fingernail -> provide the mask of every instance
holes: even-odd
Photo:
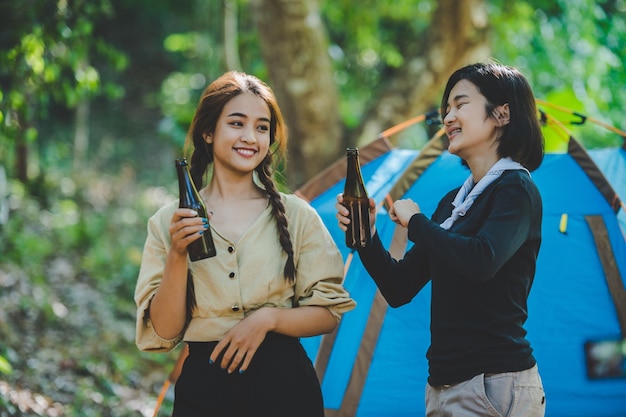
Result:
[[[244,369],[240,369],[239,372],[239,374],[242,374],[246,371]]]
[[[201,229],[198,233],[201,235],[204,233],[203,229],[202,231]]]
[[[203,217],[202,220],[202,222],[206,224],[207,222],[208,224],[208,219]]]
[[[214,361],[210,358],[209,357],[208,363],[210,364],[214,364]]]

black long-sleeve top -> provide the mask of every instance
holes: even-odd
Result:
[[[371,247],[359,250],[361,260],[391,307],[397,307],[407,303],[431,280],[431,344],[427,353],[429,364],[429,383],[434,386],[460,382],[482,373],[495,373],[519,371],[533,367],[535,360],[523,326],[527,318],[527,300],[533,282],[541,237],[542,203],[538,189],[526,171],[513,170],[505,172],[482,192],[464,217],[460,217],[448,231],[439,226],[451,214],[453,201],[458,189],[450,191],[440,202],[431,219],[422,214],[413,215],[408,226],[408,238],[413,244],[402,260],[394,260],[375,233]]]

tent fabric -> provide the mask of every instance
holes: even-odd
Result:
[[[626,159],[626,138],[622,148],[616,148],[596,149],[589,152],[592,158],[600,170],[611,184],[619,196],[622,196],[622,209],[618,213],[618,219],[624,233],[626,234],[626,209],[623,202],[626,198],[626,165],[624,162]]]
[[[334,184],[339,180],[344,177],[346,170],[346,163],[345,158],[339,160],[324,170],[319,173],[295,192],[297,194],[310,201],[322,192],[326,191],[326,189]],[[384,154],[390,151],[393,147],[387,138],[381,137],[363,148],[359,149],[359,157],[361,165],[364,165]]]
[[[587,174],[595,186],[599,190],[616,213],[620,210],[620,201],[619,197],[600,169],[598,167],[586,151],[574,138],[570,137],[568,144],[568,152],[578,163]]]
[[[622,336],[626,337],[626,290],[622,284],[620,275],[612,248],[608,236],[608,232],[602,217],[597,215],[589,215],[584,217],[588,223],[596,245],[603,270],[612,299],[616,310]]]
[[[587,374],[584,346],[587,341],[624,337],[624,283],[626,275],[626,244],[618,217],[622,213],[619,195],[624,184],[626,165],[626,152],[622,149],[599,152],[598,158],[608,163],[596,162],[596,151],[585,151],[575,142],[570,147],[572,154],[547,154],[543,163],[532,175],[541,192],[544,206],[543,241],[538,260],[535,283],[529,299],[528,337],[534,347],[547,398],[547,416],[590,417],[626,416],[626,378],[590,379]],[[335,217],[336,195],[342,192],[345,168],[337,163],[334,174],[323,172],[324,187],[308,185],[298,191],[319,213],[349,263],[344,284],[358,302],[357,308],[344,316],[335,334],[301,340],[320,375],[327,417],[342,416],[370,417],[377,416],[424,416],[424,388],[427,376],[426,350],[429,345],[430,284],[408,304],[396,309],[389,308],[359,260],[344,244],[344,237]],[[434,141],[429,144],[436,150],[420,160],[420,151],[393,148],[380,139],[360,151],[370,155],[361,168],[368,192],[378,203],[377,230],[383,242],[400,258],[408,245],[403,230],[390,221],[383,203],[389,194],[403,188],[396,198],[407,197],[416,200],[425,214],[432,214],[440,198],[449,190],[460,185],[468,174],[458,158],[444,150]],[[416,176],[411,166],[428,161]],[[408,174],[416,177],[401,185]],[[594,235],[595,229],[606,235]]]

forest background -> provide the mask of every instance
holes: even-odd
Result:
[[[178,197],[173,160],[181,154],[187,128],[203,87],[228,69],[239,69],[259,76],[274,88],[290,129],[289,160],[284,175],[283,190],[293,190],[343,154],[347,145],[364,145],[390,126],[436,108],[446,79],[453,70],[467,63],[491,59],[520,68],[530,81],[538,98],[624,130],[626,37],[625,0],[491,0],[358,0],[25,0],[17,2],[1,0],[0,9],[0,416],[149,416],[178,354],[141,354],[134,345],[135,308],[133,295],[148,218],[159,206]],[[576,124],[582,117],[549,108],[588,148],[622,146],[623,138],[593,123]],[[433,132],[433,126],[419,125],[391,138],[394,145],[419,148]],[[562,138],[546,130],[547,150],[564,149]],[[161,411],[164,416],[171,408],[171,389]]]

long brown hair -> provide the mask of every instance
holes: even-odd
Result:
[[[278,225],[280,243],[287,256],[284,272],[285,279],[292,283],[295,281],[295,265],[292,244],[288,228],[288,220],[285,213],[285,207],[274,181],[275,164],[284,162],[286,153],[287,141],[287,131],[282,114],[274,94],[270,87],[255,76],[236,71],[231,71],[224,74],[210,84],[204,91],[201,97],[187,135],[185,147],[187,155],[191,149],[190,166],[190,174],[197,189],[201,189],[210,166],[213,162],[213,146],[205,142],[204,135],[211,134],[215,131],[218,120],[225,105],[233,98],[244,93],[252,93],[264,100],[270,111],[270,150],[262,162],[255,169],[260,180],[268,193],[273,215]],[[189,319],[191,310],[195,307],[195,296],[190,273],[188,277],[187,306]]]

